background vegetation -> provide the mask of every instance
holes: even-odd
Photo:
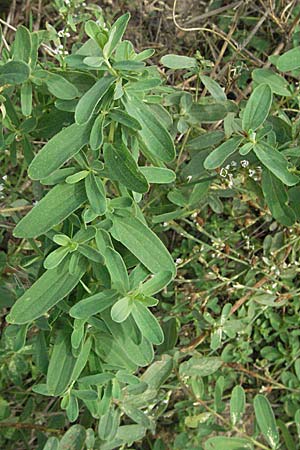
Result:
[[[0,386],[0,447],[10,449],[91,449],[128,448],[162,450],[175,450],[275,448],[293,450],[299,448],[300,420],[299,259],[299,189],[296,183],[285,183],[282,178],[299,175],[299,55],[288,57],[287,68],[283,68],[277,57],[300,45],[300,6],[298,1],[177,1],[127,1],[87,2],[54,0],[50,2],[37,1],[3,2],[1,13],[2,35],[1,48],[4,62],[15,38],[15,30],[21,23],[32,31],[45,30],[38,58],[48,71],[66,67],[64,59],[86,39],[85,22],[103,17],[111,25],[122,13],[131,12],[131,19],[124,37],[132,42],[137,53],[149,48],[156,51],[146,62],[151,66],[157,66],[166,88],[158,93],[172,120],[168,127],[176,145],[177,158],[167,166],[177,174],[176,181],[165,185],[154,184],[142,200],[141,208],[150,226],[160,237],[171,253],[177,267],[177,276],[158,296],[159,302],[152,310],[164,330],[165,342],[155,347],[155,361],[135,372],[150,383],[156,395],[141,406],[142,414],[121,410],[121,426],[135,425],[117,441],[109,440],[88,407],[79,399],[79,417],[72,421],[72,414],[61,408],[61,398],[42,395],[34,386],[43,383],[54,340],[48,340],[48,325],[44,323],[32,326],[26,336],[27,329],[5,322],[10,308],[43,270],[43,260],[50,248],[48,240],[22,239],[13,236],[13,228],[45,193],[45,186],[27,175],[28,164],[45,142],[62,128],[59,114],[52,135],[47,128],[49,116],[42,117],[55,103],[48,91],[38,93],[34,99],[36,123],[24,118],[18,92],[8,91],[19,117],[18,127],[3,121],[4,133],[1,140],[0,226],[0,303],[1,307]],[[237,151],[209,166],[206,157],[225,140],[243,134],[241,122],[250,95],[256,87],[266,83],[274,94],[261,135],[287,158],[289,168],[279,167],[280,177],[263,175],[265,165],[253,152],[241,154]],[[168,54],[178,54],[194,59],[179,63],[162,58]],[[11,117],[10,100],[1,98],[3,120],[6,112]],[[39,340],[41,358],[37,361],[36,342],[42,329],[46,341]],[[277,78],[257,69],[271,69]],[[247,130],[245,139],[252,139],[252,130]],[[257,104],[262,108],[264,99],[256,97]],[[153,373],[158,374],[154,381],[149,382]],[[277,186],[271,192],[268,188],[272,183]]]

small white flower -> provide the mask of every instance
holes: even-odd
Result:
[[[188,183],[189,182],[192,180],[192,175],[191,175],[187,176]]]
[[[168,222],[164,222],[163,225],[165,227],[167,227],[168,226]]]
[[[177,258],[176,260],[176,264],[181,264],[183,262],[182,258]]]
[[[63,37],[65,33],[64,29],[63,29],[59,31],[58,30],[58,35],[59,37]]]
[[[69,32],[66,32],[65,35],[67,38],[71,36]]]
[[[226,165],[225,168],[226,170],[230,170],[230,166],[231,168],[230,164]]]
[[[227,170],[223,167],[222,169],[221,167],[220,175],[221,177],[226,178],[227,174],[228,174]]]
[[[250,177],[253,177],[254,173],[255,175],[255,170],[251,169],[249,169],[249,173],[248,171]]]
[[[249,165],[249,161],[247,160],[242,160],[240,163],[243,168],[245,168]]]
[[[237,162],[236,161],[232,161],[231,164],[232,167],[236,167],[237,166]]]
[[[2,179],[5,181],[7,180],[7,175],[3,175]]]
[[[61,44],[57,47],[59,49],[63,49],[65,47]]]
[[[0,184],[0,192],[4,190],[4,185],[2,184]]]

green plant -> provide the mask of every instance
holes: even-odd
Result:
[[[28,335],[32,353],[39,370],[46,375],[45,383],[37,383],[33,389],[40,394],[61,397],[61,405],[71,422],[76,422],[81,404],[85,404],[93,417],[99,419],[99,439],[121,445],[140,439],[148,428],[153,429],[153,423],[142,410],[147,402],[155,397],[155,391],[172,368],[171,358],[164,359],[160,371],[146,372],[141,379],[133,375],[139,367],[148,366],[153,360],[153,346],[163,343],[163,331],[150,309],[158,303],[153,296],[169,284],[176,272],[174,263],[166,248],[147,224],[139,204],[150,183],[171,183],[176,175],[164,165],[175,158],[174,144],[165,124],[170,119],[160,103],[160,95],[153,95],[153,91],[164,92],[157,71],[145,65],[144,60],[152,54],[151,50],[137,54],[130,43],[122,40],[130,15],[124,14],[110,28],[92,21],[86,22],[85,29],[90,38],[77,52],[64,58],[61,67],[47,70],[37,63],[37,51],[41,42],[37,33],[30,33],[23,25],[18,28],[11,55],[6,54],[0,70],[5,130],[10,131],[10,139],[21,134],[21,139],[29,139],[27,133],[38,130],[42,120],[48,122],[43,136],[51,138],[34,157],[24,155],[30,178],[42,182],[44,195],[26,216],[16,225],[14,236],[28,239],[34,249],[39,245],[38,256],[26,264],[34,269],[37,279],[14,304],[6,320],[11,324],[5,333],[16,338],[14,351],[21,350]],[[18,114],[8,98],[15,86],[19,87],[22,114],[29,117],[19,126]],[[127,414],[137,425],[119,426],[121,413]],[[62,116],[59,123],[51,121],[58,109]],[[51,350],[49,360],[45,350],[49,345]],[[42,98],[41,109],[36,102]]]
[[[4,50],[0,69],[2,128],[1,148],[10,149],[1,156],[6,164],[21,168],[20,179],[27,168],[37,202],[32,209],[30,196],[24,195],[22,201],[3,211],[18,221],[14,234],[26,255],[21,262],[29,276],[21,284],[31,285],[25,292],[22,285],[17,286],[17,301],[8,284],[0,287],[4,296],[3,307],[11,307],[1,345],[2,376],[4,385],[11,379],[21,389],[31,386],[32,398],[16,393],[16,400],[22,399],[23,419],[30,417],[36,403],[40,406],[51,396],[59,400],[52,425],[42,426],[39,448],[54,448],[75,445],[79,448],[127,448],[146,437],[145,446],[161,449],[165,447],[161,437],[152,443],[155,426],[178,391],[186,396],[175,404],[179,425],[174,448],[276,448],[284,441],[290,450],[299,420],[299,381],[298,346],[294,341],[295,322],[279,319],[276,309],[293,297],[293,315],[297,315],[298,288],[294,286],[290,296],[284,295],[294,280],[286,271],[284,233],[269,234],[263,243],[264,267],[257,263],[254,272],[247,254],[234,250],[226,258],[223,251],[226,239],[233,250],[241,232],[222,222],[221,214],[232,216],[225,208],[245,214],[245,204],[239,203],[239,196],[246,195],[262,213],[265,227],[272,219],[264,207],[266,202],[274,218],[283,225],[291,226],[299,217],[297,202],[298,182],[298,119],[288,115],[297,101],[297,87],[269,69],[253,70],[254,88],[249,100],[239,104],[228,100],[222,88],[209,76],[212,64],[197,53],[195,58],[175,55],[165,55],[161,62],[169,69],[188,69],[187,76],[196,77],[195,95],[165,86],[156,67],[143,62],[153,54],[152,49],[136,53],[131,43],[122,39],[130,16],[124,14],[111,26],[107,25],[97,7],[97,21],[88,20],[84,25],[88,40],[74,44],[71,54],[66,54],[66,29],[62,45],[55,30],[31,32],[21,25],[17,30],[12,50]],[[251,354],[260,350],[262,367],[268,361],[273,375],[262,379],[282,390],[287,418],[277,422],[267,397],[257,393],[249,395],[235,369],[251,361]],[[195,277],[195,286],[207,294],[203,311],[177,296],[175,264],[166,247],[171,248],[176,234],[175,256]],[[196,337],[210,336],[209,344],[179,352],[176,347],[179,325],[194,324]],[[279,71],[288,72],[300,68],[298,48],[273,60]],[[29,424],[10,420],[9,403],[3,399],[0,404],[2,425],[8,427],[3,439],[10,439],[10,431]],[[58,408],[65,411],[70,424],[80,419],[80,424],[72,425],[61,439],[52,435],[45,444],[45,436],[66,427]],[[216,294],[228,284],[235,289],[234,306],[222,297],[220,306]],[[258,291],[248,309],[238,302],[240,289]],[[250,409],[246,401],[251,401],[257,424],[250,432],[242,422]],[[61,2],[57,2],[64,20],[74,32],[75,27],[70,10]],[[255,288],[256,276],[267,271],[266,289]],[[211,219],[211,229],[194,222],[200,212]],[[56,59],[38,58],[38,50],[41,45]],[[280,285],[279,301],[270,291],[275,281]],[[279,382],[277,372],[286,365],[291,368]],[[293,237],[293,259],[298,251],[298,237]],[[27,208],[31,210],[20,222],[18,214]],[[200,269],[197,259],[200,253],[206,272]],[[50,51],[49,40],[59,46],[56,52]],[[190,343],[179,335],[179,347]],[[228,403],[230,418],[226,417],[224,396]],[[268,345],[276,339],[280,340],[276,349]],[[280,109],[282,101],[289,105],[285,112]],[[279,275],[270,268],[278,263]],[[216,260],[221,266],[220,274],[215,268]],[[261,241],[252,244],[261,251]],[[207,130],[208,124],[214,124],[215,130]],[[83,14],[76,23],[84,23]],[[254,180],[249,170],[256,170]],[[160,292],[161,303],[154,296]],[[174,294],[175,305],[169,301]],[[224,120],[224,131],[219,129]]]

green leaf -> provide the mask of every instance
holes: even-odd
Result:
[[[114,438],[118,428],[120,415],[120,411],[114,407],[110,407],[106,413],[100,417],[98,429],[98,434],[100,438],[100,439],[110,441]]]
[[[111,278],[111,282],[112,288],[118,290],[119,292],[126,293],[129,291],[129,279],[126,266],[120,254],[111,247],[106,247],[104,254],[106,268],[108,269]]]
[[[172,317],[162,323],[162,327],[164,335],[164,342],[157,348],[158,354],[163,354],[170,351],[171,350],[173,350],[176,344],[178,337],[178,323],[176,317]]]
[[[206,88],[215,100],[219,102],[223,102],[227,100],[227,99],[226,95],[223,90],[216,81],[209,77],[201,74],[200,78],[202,82]]]
[[[189,57],[173,54],[169,54],[164,56],[163,56],[160,61],[165,67],[176,70],[179,69],[187,69],[196,68],[197,64],[197,60],[195,58]]]
[[[94,248],[89,245],[85,244],[81,244],[78,248],[78,252],[80,253],[88,259],[93,262],[103,264],[104,260],[101,254]]]
[[[163,271],[155,274],[148,280],[140,285],[139,289],[138,287],[138,292],[146,296],[150,296],[154,295],[159,292],[170,283],[173,277],[173,276],[172,272],[167,271]]]
[[[210,375],[214,373],[222,366],[223,362],[220,357],[204,357],[194,356],[187,361],[182,363],[180,367],[180,371],[183,375],[194,376],[198,376],[202,377]]]
[[[264,142],[261,142],[253,147],[253,150],[260,161],[265,166],[278,178],[285,184],[289,186],[293,186],[299,182],[299,177],[298,177],[290,172],[287,167],[288,162],[285,158],[277,149],[273,148]]]
[[[84,343],[78,356],[76,360],[71,377],[72,381],[76,381],[85,367],[89,358],[92,345],[92,338],[93,337],[89,336]]]
[[[173,160],[175,156],[175,148],[171,137],[169,133],[153,113],[148,105],[132,96],[132,97],[125,96],[123,101],[128,114],[136,119],[140,124],[142,128],[138,133],[150,154],[165,162],[169,162]]]
[[[26,81],[28,82],[23,83],[21,87],[21,106],[22,114],[26,116],[30,116],[32,112],[32,85],[30,81]]]
[[[232,391],[231,395],[230,404],[230,415],[232,424],[235,425],[240,421],[245,411],[245,392],[243,388],[241,386],[237,385]]]
[[[97,23],[91,20],[88,20],[85,24],[85,31],[87,35],[91,38],[98,44],[101,49],[104,45],[107,40],[107,31],[102,29]]]
[[[279,435],[273,411],[270,404],[268,400],[264,395],[258,394],[254,399],[254,406],[255,416],[259,427],[261,431],[268,443],[271,447],[273,449],[277,448],[279,441]]]
[[[43,446],[43,450],[58,450],[59,448],[59,439],[56,437],[52,437],[48,438],[46,443],[44,447]]]
[[[136,441],[140,440],[145,436],[146,432],[146,428],[145,428],[141,425],[123,425],[118,428],[116,438],[121,440],[121,442],[130,444]]]
[[[268,206],[274,218],[282,224],[286,226],[292,226],[296,219],[295,214],[292,209],[292,208],[288,206],[288,195],[282,182],[270,172],[267,170],[263,170],[262,179],[262,188],[265,199]]]
[[[160,78],[149,78],[147,79],[143,79],[135,81],[128,82],[126,85],[126,91],[139,92],[145,92],[150,91],[160,85],[161,85],[162,81]]]
[[[97,392],[96,392],[93,390],[84,389],[86,390],[72,390],[72,394],[77,397],[83,400],[90,401],[94,401],[98,399],[98,397]]]
[[[67,246],[72,243],[72,241],[67,235],[61,234],[57,234],[52,237],[53,241],[58,245],[63,246]]]
[[[204,162],[204,167],[208,170],[216,169],[221,166],[226,160],[230,156],[235,153],[241,143],[243,139],[242,137],[235,136],[225,142],[218,147],[210,153],[207,157]]]
[[[30,72],[30,68],[26,63],[19,61],[10,61],[5,64],[0,65],[0,86],[7,85],[21,84],[25,82],[29,78]]]
[[[242,122],[242,126],[245,131],[253,130],[255,131],[258,127],[262,125],[268,116],[272,103],[272,90],[268,84],[262,84],[255,88],[247,102],[245,109],[243,113]]]
[[[102,385],[106,383],[114,378],[114,375],[111,373],[100,373],[98,374],[85,376],[80,378],[78,381],[81,383],[83,383],[89,386],[92,385]]]
[[[188,118],[189,122],[193,124],[198,125],[199,122],[204,123],[210,123],[218,121],[224,119],[228,113],[226,108],[223,103],[219,103],[209,103],[208,104],[202,103],[193,103],[191,107],[188,112]]]
[[[72,350],[70,342],[70,337],[67,333],[63,331],[59,331],[56,337],[51,355],[47,373],[47,387],[49,394],[55,396],[63,394],[71,382],[71,378],[76,360],[72,354]]]
[[[69,421],[72,422],[76,421],[79,415],[79,408],[78,401],[76,397],[72,395],[69,396],[69,401],[66,409],[66,413]]]
[[[287,72],[295,70],[299,68],[300,68],[300,46],[298,46],[286,52],[280,56],[279,57],[276,63],[277,69],[283,72]]]
[[[88,122],[95,111],[96,107],[100,102],[103,97],[115,80],[115,78],[111,76],[105,76],[97,81],[81,98],[78,103],[75,110],[75,120],[78,125],[83,124]]]
[[[138,219],[134,217],[120,217],[115,215],[112,217],[113,225],[111,232],[112,232],[114,238],[122,243],[127,248],[148,268],[150,272],[155,273],[163,271],[170,271],[174,276],[176,272],[176,268],[171,256],[158,237],[144,224]]]
[[[289,430],[284,422],[279,419],[277,422],[278,427],[280,430],[287,450],[297,450],[296,447],[294,439]]]
[[[15,39],[13,45],[13,59],[15,60],[22,61],[28,64],[30,59],[32,46],[31,39],[31,35],[28,29],[22,25],[20,25],[19,27],[18,25],[15,35]]]
[[[143,71],[145,67],[145,64],[142,62],[126,60],[124,61],[120,61],[113,63],[113,67],[115,70],[124,71]]]
[[[70,250],[69,248],[64,247],[60,247],[49,254],[44,261],[43,266],[44,264],[45,269],[52,269],[58,266],[68,254]]]
[[[103,137],[104,119],[104,115],[99,114],[96,118],[93,125],[90,136],[89,143],[92,150],[94,151],[98,150],[101,146],[103,142]]]
[[[114,290],[105,290],[81,300],[78,302],[70,309],[69,314],[73,317],[77,319],[86,319],[103,311],[112,305],[119,298],[119,294]]]
[[[144,412],[133,406],[127,403],[123,405],[124,412],[125,412],[127,416],[131,418],[133,421],[147,428],[149,428],[151,425],[150,419],[148,417]]]
[[[76,273],[70,275],[68,270],[69,262],[69,258],[66,258],[63,263],[54,269],[48,270],[20,297],[17,300],[6,319],[9,323],[22,324],[30,322],[42,316],[51,308],[70,293],[78,283],[85,272],[86,267],[85,263],[81,261],[76,268]]]
[[[291,91],[290,91],[288,82],[283,77],[269,69],[255,69],[252,73],[252,77],[255,82],[259,84],[268,84],[274,94],[277,94],[283,96],[291,96]]]
[[[149,366],[145,372],[141,376],[140,380],[148,384],[149,388],[156,390],[165,382],[170,375],[172,371],[173,367],[173,358],[168,355],[163,355],[159,361],[156,361]]]
[[[190,150],[194,150],[199,151],[218,144],[223,140],[225,136],[223,132],[221,131],[214,131],[210,132],[204,132],[206,133],[200,135],[195,138],[188,141],[187,145],[187,149]]]
[[[48,177],[43,178],[40,180],[41,184],[48,185],[54,185],[58,184],[63,183],[68,176],[73,174],[77,172],[75,167],[65,167],[67,168],[58,169],[55,171]]]
[[[44,70],[39,70],[34,72],[34,78],[41,80],[46,83],[47,87],[51,94],[52,94],[59,99],[67,100],[71,100],[79,96],[79,92],[75,85],[74,85],[61,75]]]
[[[172,170],[160,167],[144,166],[143,167],[139,167],[140,170],[146,179],[149,184],[165,184],[169,183],[174,182],[176,178],[176,174]]]
[[[53,137],[50,140],[38,153],[30,164],[28,172],[30,178],[37,180],[48,177],[50,175],[67,161],[78,153],[82,147],[89,142],[90,126],[86,125],[80,126],[75,123],[63,129]]]
[[[90,172],[87,170],[83,170],[78,172],[77,172],[74,174],[70,175],[65,179],[66,183],[71,184],[77,183],[88,176]]]
[[[111,28],[109,32],[109,36],[108,40],[103,49],[103,54],[106,59],[108,59],[111,55],[121,40],[126,29],[128,22],[130,18],[130,15],[131,14],[127,13],[118,18]]]
[[[210,438],[206,441],[204,446],[205,450],[254,450],[254,448],[252,444],[249,440],[243,438],[233,437],[226,437],[216,436],[218,437],[214,437]]]
[[[58,185],[51,189],[25,217],[19,222],[14,230],[14,236],[21,238],[31,238],[39,236],[49,230],[54,226],[64,221],[68,216],[82,205],[86,201],[86,197],[84,184],[80,183],[77,183],[72,185],[64,184]]]
[[[111,316],[112,320],[118,323],[124,322],[131,313],[133,305],[133,301],[132,298],[128,297],[124,297],[117,301],[112,307],[111,312]]]
[[[83,450],[85,446],[86,432],[83,426],[77,424],[70,427],[66,433],[65,433],[60,442],[59,446],[59,450]]]
[[[140,301],[134,301],[132,311],[132,315],[142,335],[152,343],[158,345],[162,343],[164,339],[163,332],[157,320],[154,315],[150,312],[148,308],[143,305]]]
[[[123,143],[119,142],[114,146],[110,144],[104,144],[104,160],[109,172],[111,179],[118,181],[128,188],[136,192],[143,193],[147,192],[149,186],[146,179],[139,169],[139,168],[132,155]]]
[[[101,216],[105,213],[107,207],[105,190],[101,179],[92,173],[90,173],[85,179],[86,194],[92,209],[95,213]]]
[[[108,116],[111,120],[119,123],[125,126],[134,130],[140,130],[141,126],[137,120],[126,113],[126,112],[119,109],[114,109],[109,112]]]

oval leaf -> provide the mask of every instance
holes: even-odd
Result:
[[[25,63],[21,61],[10,61],[5,64],[0,65],[0,86],[8,84],[20,84],[24,82],[28,79],[30,74],[30,70],[29,66]]]
[[[70,342],[70,336],[63,331],[59,331],[56,337],[51,355],[47,373],[47,388],[50,395],[61,395],[66,389],[70,383],[72,374],[76,359],[74,357],[72,353],[72,348]]]
[[[76,272],[71,275],[68,270],[69,262],[69,258],[66,258],[63,263],[54,269],[48,270],[16,301],[6,319],[9,323],[22,324],[30,322],[42,316],[51,308],[70,293],[77,284],[85,272],[86,266],[84,261],[77,265]]]
[[[132,155],[123,143],[120,142],[114,146],[110,144],[104,144],[104,159],[110,175],[111,179],[118,181],[128,188],[136,192],[143,193],[147,192],[149,186],[146,179],[140,170]]]
[[[233,390],[231,395],[230,404],[230,413],[231,421],[233,425],[237,424],[241,419],[245,411],[245,393],[244,389],[240,386],[238,384]]]
[[[273,411],[269,402],[265,396],[258,394],[254,399],[254,406],[255,416],[260,429],[269,444],[273,449],[277,448],[279,441],[279,435]]]
[[[279,57],[277,61],[276,65],[278,69],[279,70],[283,72],[287,72],[298,69],[300,66],[300,46],[298,46],[286,52]]]
[[[204,167],[208,170],[216,169],[221,166],[226,160],[230,156],[237,150],[239,146],[243,139],[244,138],[236,136],[230,139],[222,144],[210,153],[207,157],[204,162]]]
[[[163,332],[157,320],[154,316],[149,310],[148,308],[138,301],[135,301],[133,305],[132,311],[132,315],[142,335],[147,339],[154,344],[158,345],[162,343],[164,339]]]
[[[77,124],[83,124],[89,121],[97,106],[105,94],[113,83],[115,78],[111,76],[107,76],[98,80],[82,97],[79,101],[76,107],[75,112],[75,120]]]
[[[48,231],[54,226],[64,221],[68,216],[82,205],[86,201],[86,197],[84,184],[81,183],[71,184],[72,185],[66,184],[58,185],[51,189],[26,216],[19,222],[14,230],[14,236],[22,238],[31,238],[36,237]]]
[[[28,171],[29,175],[32,179],[37,180],[48,177],[51,174],[72,157],[78,153],[81,148],[89,142],[90,126],[80,126],[76,124],[73,124],[63,129],[57,134],[40,150],[31,163]]]
[[[69,314],[73,317],[77,319],[87,319],[90,317],[103,311],[109,307],[119,298],[119,294],[113,290],[107,290],[95,294],[79,301],[70,309]]]
[[[242,126],[245,131],[255,130],[264,123],[269,113],[271,107],[272,101],[272,90],[268,84],[262,84],[255,88],[250,97],[247,103],[243,114],[242,121]]]
[[[112,233],[114,238],[122,243],[126,247],[153,273],[169,270],[172,274],[174,276],[176,272],[176,268],[171,256],[158,237],[144,224],[138,219],[134,217],[121,217],[114,215],[112,218],[113,224]]]
[[[184,56],[173,54],[170,54],[166,55],[161,58],[161,62],[165,67],[176,70],[177,69],[188,69],[195,68],[197,65],[197,61],[195,58]]]
[[[265,166],[278,178],[285,184],[288,186],[293,186],[299,182],[299,177],[298,177],[290,172],[287,167],[288,162],[283,155],[276,149],[263,142],[261,142],[252,148],[257,157],[262,163]]]
[[[124,99],[125,108],[128,114],[136,119],[141,124],[142,129],[137,132],[140,136],[148,151],[154,156],[165,162],[169,162],[173,160],[175,156],[175,148],[171,137],[169,133],[155,116],[148,105],[141,101],[133,97]]]

